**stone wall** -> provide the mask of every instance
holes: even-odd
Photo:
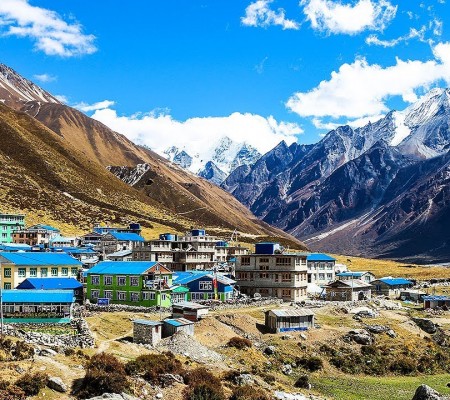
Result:
[[[118,304],[113,304],[106,306],[100,306],[96,304],[85,304],[85,310],[89,311],[110,312],[114,312],[121,311],[128,312],[151,313],[155,313],[161,311],[164,313],[171,312],[171,308],[159,308],[155,306],[151,307],[137,306],[122,305]]]
[[[162,329],[162,325],[160,326],[152,326],[144,324],[137,323],[133,323],[133,342],[136,343],[148,344],[154,346],[161,340]]]
[[[71,326],[79,333],[71,335],[70,334],[60,335],[55,335],[33,331],[33,330],[49,328],[53,324],[31,324],[10,324],[4,325],[5,334],[11,336],[18,337],[26,342],[38,345],[43,345],[60,350],[63,350],[69,348],[92,348],[95,344],[94,338],[85,320],[83,319],[72,320]],[[62,327],[61,323],[54,326]]]

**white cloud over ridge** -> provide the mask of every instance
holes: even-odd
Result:
[[[270,5],[274,0],[259,0],[252,3],[246,8],[244,17],[241,17],[241,23],[246,26],[257,27],[266,27],[274,25],[281,26],[283,30],[290,29],[299,29],[300,25],[298,22],[286,18],[284,9],[280,8],[275,11],[270,8]]]
[[[116,111],[110,108],[106,108],[95,111],[92,117],[118,132],[123,134],[135,143],[146,145],[161,154],[169,147],[175,145],[179,148],[186,150],[191,156],[206,153],[210,146],[226,136],[238,143],[246,142],[256,148],[263,154],[268,151],[284,139],[288,144],[297,141],[297,135],[303,132],[297,124],[277,121],[271,116],[267,117],[248,113],[240,113],[236,112],[224,117],[200,117],[190,118],[184,121],[177,121],[169,115],[152,113],[129,116],[119,116]]]
[[[28,37],[34,40],[36,49],[42,51],[48,55],[56,55],[66,57],[76,56],[86,54],[92,54],[97,50],[94,44],[95,36],[83,34],[81,25],[77,23],[68,23],[61,18],[57,13],[51,10],[35,6],[30,5],[28,0],[0,0],[0,33],[4,36]]]
[[[73,105],[73,107],[81,111],[86,112],[90,112],[98,110],[105,109],[114,105],[116,103],[113,101],[109,100],[105,100],[103,101],[97,102],[92,104],[88,104],[84,102],[83,102]]]
[[[397,10],[397,6],[393,6],[388,0],[360,0],[354,4],[345,4],[339,1],[325,0],[301,0],[300,5],[304,7],[303,11],[310,22],[313,29],[326,32],[330,34],[346,34],[353,35],[368,30],[382,31],[396,15]]]
[[[385,47],[393,47],[397,45],[402,42],[406,42],[412,39],[417,39],[425,43],[425,37],[426,27],[422,26],[420,30],[414,28],[410,28],[410,30],[408,34],[399,37],[394,39],[389,40],[385,40],[379,39],[377,35],[369,35],[365,40],[368,45],[373,45]]]
[[[356,59],[353,63],[341,65],[338,71],[332,71],[330,80],[325,80],[309,92],[301,92],[295,93],[288,99],[286,106],[294,112],[303,117],[361,118],[366,116],[379,115],[389,111],[385,101],[391,96],[401,96],[404,101],[411,103],[417,100],[416,90],[427,89],[433,85],[443,81],[450,85],[450,42],[436,44],[432,49],[434,59],[426,61],[396,59],[396,64],[386,67],[375,64],[371,64],[364,58]]]
[[[33,76],[36,80],[40,82],[45,83],[53,82],[57,80],[57,77],[49,74],[43,73],[45,74],[36,74]]]

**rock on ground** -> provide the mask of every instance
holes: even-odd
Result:
[[[139,400],[138,398],[125,394],[126,393],[118,394],[104,393],[103,395],[94,397],[86,400],[100,400],[104,399],[117,400]]]
[[[68,389],[64,382],[63,382],[61,378],[57,377],[50,377],[48,380],[47,385],[49,388],[58,392],[64,393],[67,392]]]
[[[447,400],[450,398],[446,396],[441,396],[437,391],[428,386],[424,384],[423,384],[418,387],[412,400]]]

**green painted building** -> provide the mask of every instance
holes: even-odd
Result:
[[[13,243],[13,238],[12,234],[14,230],[24,229],[25,225],[25,216],[21,214],[14,214],[0,213],[0,243]]]
[[[87,290],[86,297],[92,303],[100,303],[99,299],[108,299],[108,304],[120,304],[151,307],[152,306],[171,307],[172,283],[172,272],[161,264],[156,262],[144,261],[103,261],[87,271]]]

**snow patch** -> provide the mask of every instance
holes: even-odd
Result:
[[[404,139],[410,135],[411,131],[409,127],[405,125],[405,120],[406,114],[402,112],[395,112],[393,113],[395,128],[395,133],[390,143],[391,146],[396,146],[401,143]]]

